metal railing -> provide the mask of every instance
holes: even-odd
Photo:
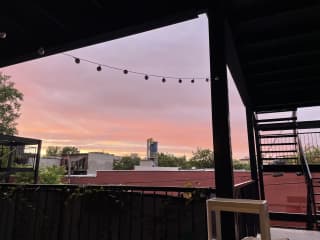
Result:
[[[311,131],[309,132],[299,132],[299,137],[301,146],[304,152],[309,164],[320,164],[320,132],[315,131]]]
[[[313,226],[315,222],[315,213],[316,215],[315,201],[313,189],[313,184],[312,175],[309,167],[308,160],[306,157],[303,147],[301,143],[300,137],[298,137],[299,158],[303,172],[305,179],[305,180],[307,187],[307,229],[313,229]]]

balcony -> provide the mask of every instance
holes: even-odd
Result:
[[[208,17],[210,67],[211,71],[210,82],[211,90],[216,189],[193,189],[145,187],[97,186],[80,187],[69,185],[52,186],[24,185],[0,185],[0,239],[185,239],[206,239],[205,208],[205,200],[213,194],[226,198],[265,198],[264,174],[269,171],[274,172],[303,172],[307,189],[306,197],[307,201],[306,214],[271,213],[271,219],[279,221],[308,221],[308,228],[319,228],[319,210],[314,197],[320,194],[313,189],[317,186],[311,173],[319,167],[309,167],[301,145],[297,148],[296,130],[310,128],[320,128],[320,122],[297,122],[296,115],[279,121],[290,121],[280,124],[266,124],[259,128],[256,116],[263,113],[274,113],[284,111],[295,112],[297,108],[304,107],[320,106],[319,89],[319,54],[320,26],[319,3],[315,1],[240,1],[224,1],[218,0],[210,2],[201,0],[175,4],[159,1],[138,3],[131,1],[125,3],[114,1],[110,4],[102,1],[53,2],[45,1],[35,3],[8,1],[2,4],[1,45],[0,67],[6,66],[106,41],[195,18],[201,13],[206,13]],[[234,80],[246,110],[251,172],[251,182],[241,186],[234,186],[230,134],[227,65]],[[256,222],[250,217],[225,215],[222,222],[222,237],[227,240],[236,239],[236,227],[240,236],[251,235],[257,232]],[[269,143],[269,146],[293,145],[294,149],[263,150],[260,131],[293,130],[293,142]],[[263,156],[276,151],[290,152],[294,155],[278,158]],[[281,165],[285,160],[297,160],[299,154],[301,164]],[[5,171],[14,171],[10,163]],[[27,171],[37,171],[37,164]]]

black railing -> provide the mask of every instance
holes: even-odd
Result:
[[[312,131],[310,132],[299,132],[299,136],[300,142],[302,149],[305,154],[306,158],[307,159],[309,164],[320,164],[320,132]]]
[[[206,216],[206,200],[214,195],[215,189],[198,188],[153,187],[127,186],[89,186],[81,187],[74,185],[21,185],[1,184],[0,189],[0,240],[25,239],[41,240],[50,239],[64,240],[99,239],[147,239],[207,239]]]
[[[307,217],[307,229],[313,229],[313,226],[315,222],[315,215],[316,211],[315,206],[315,202],[313,190],[313,183],[311,171],[310,172],[309,166],[303,147],[301,143],[300,137],[298,137],[299,157],[299,158],[304,175],[306,184],[307,186],[307,213],[306,211]]]

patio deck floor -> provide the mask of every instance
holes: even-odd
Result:
[[[292,240],[319,240],[320,238],[320,231],[315,231],[299,230],[293,229],[275,228],[271,228],[271,234],[272,240],[289,238],[287,239]]]

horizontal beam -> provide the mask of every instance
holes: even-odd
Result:
[[[281,110],[285,108],[290,108],[290,107],[294,108],[301,107],[307,107],[320,106],[320,98],[315,95],[313,96],[309,96],[309,97],[304,95],[298,96],[282,96],[277,97],[276,94],[274,97],[271,93],[270,95],[263,95],[263,99],[260,95],[258,99],[253,99],[255,100],[255,104],[253,110],[256,112],[261,112],[259,113],[266,112],[277,112],[277,110]]]
[[[280,212],[269,212],[269,216],[271,220],[285,221],[292,222],[306,222],[307,220],[307,215],[305,214],[294,213]]]
[[[275,56],[256,60],[252,60],[247,62],[243,64],[244,70],[244,71],[252,73],[257,73],[277,70],[293,68],[304,66],[310,66],[314,64],[315,62],[319,61],[320,55],[320,50],[316,51],[317,50],[313,50],[309,52],[301,52],[292,54],[288,54],[280,56]]]
[[[242,60],[247,61],[271,57],[287,55],[293,54],[297,52],[304,52],[313,51],[320,48],[319,44],[320,38],[320,31],[315,30],[315,31],[308,32],[300,35],[289,36],[285,36],[281,38],[273,39],[268,39],[255,43],[245,43],[238,46],[239,52],[242,58]]]
[[[290,121],[297,120],[297,117],[290,117],[286,118],[281,118],[273,119],[275,118],[271,119],[260,119],[256,120],[257,123],[262,122],[275,122],[286,121]]]
[[[300,172],[302,171],[302,167],[299,165],[263,165],[263,172]],[[320,173],[320,165],[318,165],[310,164],[309,167],[311,172],[313,172]]]
[[[20,172],[34,172],[34,168],[30,167],[31,168],[9,168],[11,169],[4,168],[0,168],[0,172],[5,172],[10,171],[11,173]]]
[[[288,11],[274,15],[267,16],[259,18],[259,17],[250,21],[241,22],[235,26],[236,31],[236,35],[239,42],[257,42],[261,40],[277,38],[289,35],[297,35],[301,33],[309,32],[316,29],[320,26],[318,19],[319,19],[320,5],[316,5],[310,7],[297,9],[297,10]]]
[[[320,122],[319,120],[317,121],[303,121],[284,123],[280,123],[264,124],[260,124],[256,127],[260,130],[265,131],[284,130],[301,129],[307,129],[320,128]]]

